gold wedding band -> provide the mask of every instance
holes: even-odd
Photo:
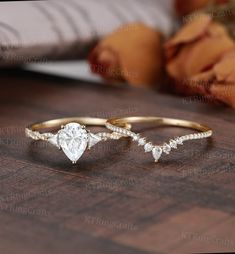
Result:
[[[118,133],[125,137],[131,137],[134,141],[138,142],[138,145],[144,147],[145,152],[152,152],[155,162],[159,160],[162,154],[162,153],[169,154],[172,149],[177,149],[177,145],[182,145],[185,141],[198,139],[207,138],[212,136],[212,130],[208,126],[195,122],[184,120],[168,118],[154,117],[144,117],[134,117],[114,118],[107,120],[106,127],[114,132]],[[124,124],[133,124],[136,123],[153,123],[157,125],[167,126],[171,126],[187,128],[192,129],[199,131],[199,132],[174,138],[167,142],[161,145],[154,145],[150,142],[147,142],[145,137],[141,137],[141,135],[134,132],[126,129],[120,126]]]

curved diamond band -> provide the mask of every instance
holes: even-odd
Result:
[[[167,118],[153,117],[128,117],[124,118],[117,118],[109,119],[106,124],[106,127],[114,132],[118,133],[124,137],[132,137],[133,141],[137,142],[139,146],[143,146],[146,153],[151,152],[156,163],[164,153],[169,154],[173,149],[177,149],[178,146],[183,144],[185,141],[197,139],[207,138],[212,136],[212,130],[208,127],[204,125],[194,122],[184,120]],[[130,130],[120,127],[120,125],[126,123],[126,124],[139,123],[151,123],[158,125],[173,126],[193,129],[199,131],[199,132],[174,138],[163,144],[159,145],[154,145],[150,142],[147,141],[145,137],[141,137],[141,135],[134,132]]]
[[[105,141],[109,139],[119,139],[122,135],[114,132],[110,133],[105,132],[93,133],[86,129],[85,125],[100,126],[105,126],[106,121],[107,119],[96,118],[82,117],[74,117],[70,118],[66,118],[51,120],[43,122],[33,124],[25,128],[25,132],[26,136],[31,138],[34,140],[41,140],[46,141],[50,143],[56,147],[63,150],[65,154],[74,164],[78,161],[85,151],[87,149],[89,149],[101,141]],[[38,131],[45,129],[57,129],[60,128],[57,133],[46,132],[42,133]],[[129,124],[119,125],[127,129],[130,129],[130,125]]]

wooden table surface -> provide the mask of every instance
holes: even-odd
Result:
[[[214,106],[199,101],[195,98],[187,99],[169,95],[160,95],[152,91],[127,87],[114,87],[46,76],[24,71],[10,71],[2,70],[0,74],[0,225],[0,254],[42,254],[79,253],[83,254],[128,253],[186,253],[235,251],[235,186],[235,156],[234,146],[235,142],[234,111],[223,106]],[[213,127],[214,137],[211,141],[202,140],[189,142],[161,160],[159,164],[154,164],[150,154],[144,154],[142,149],[127,140],[105,142],[96,146],[82,157],[77,165],[72,165],[62,152],[47,144],[41,143],[33,143],[24,136],[24,127],[31,122],[75,115],[101,117],[137,115],[153,115],[186,119],[201,122]],[[143,131],[144,135],[158,143],[173,136],[189,133],[188,130],[173,128],[156,128],[138,125],[134,127],[136,131]]]

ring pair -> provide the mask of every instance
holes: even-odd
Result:
[[[173,149],[177,149],[178,145],[182,145],[185,141],[197,139],[207,138],[212,136],[212,130],[207,126],[198,123],[185,120],[157,117],[141,117],[130,117],[106,119],[87,117],[77,117],[57,119],[33,124],[28,126],[25,130],[26,136],[31,138],[34,140],[42,140],[50,143],[63,151],[66,156],[75,164],[80,159],[84,152],[100,142],[112,139],[117,140],[123,137],[133,138],[131,139],[139,144],[138,145],[143,147],[146,153],[151,153],[156,163],[163,154],[169,154]],[[139,134],[132,131],[132,125],[136,123],[153,123],[157,125],[181,127],[196,130],[197,132],[187,135],[179,136],[169,140],[169,141],[159,145],[155,145]],[[102,126],[112,131],[113,132],[103,132],[93,133],[85,126]],[[45,130],[49,130],[54,130],[46,133]]]

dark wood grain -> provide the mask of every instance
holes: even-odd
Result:
[[[0,240],[0,253],[8,254],[67,253],[147,253],[185,253],[235,251],[235,190],[234,186],[235,178],[234,140],[235,136],[235,115],[233,110],[219,105],[213,106],[199,101],[187,100],[174,96],[158,94],[153,91],[127,87],[113,87],[45,76],[23,71],[1,71],[0,84]],[[159,164],[154,164],[150,155],[143,153],[141,149],[125,140],[118,142],[112,141],[97,145],[93,150],[83,156],[78,165],[72,165],[61,152],[45,143],[33,143],[24,137],[24,127],[28,124],[36,121],[76,115],[102,117],[138,115],[152,115],[179,118],[202,122],[214,128],[214,137],[209,143],[205,140],[189,142],[169,156],[165,156]],[[172,136],[188,133],[187,130],[172,128],[144,128],[136,125],[135,131],[142,130],[150,139],[160,142]]]

